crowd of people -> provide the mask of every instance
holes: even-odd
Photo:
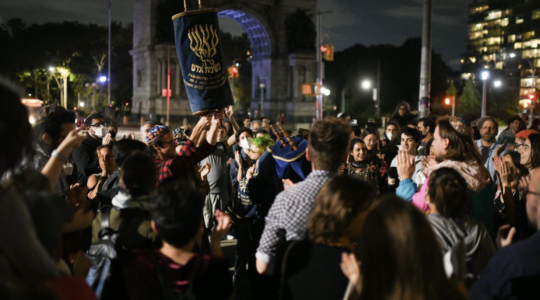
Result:
[[[457,117],[419,119],[406,102],[401,102],[381,132],[373,119],[362,127],[347,114],[314,122],[309,129],[299,129],[295,139],[308,142],[300,157],[311,167],[304,177],[279,177],[274,150],[285,145],[268,118],[235,120],[233,107],[207,112],[192,128],[187,121],[176,130],[159,123],[143,122],[139,133],[118,137],[118,128],[107,123],[100,113],[89,114],[78,127],[75,113],[51,104],[39,109],[35,124],[31,126],[17,86],[0,82],[0,133],[5,142],[0,149],[0,222],[5,230],[0,246],[0,299],[475,299],[536,299],[540,294],[534,285],[540,278],[540,135],[537,121],[527,130],[519,115],[508,120],[508,128],[500,133],[497,119],[488,117],[472,121]],[[236,238],[234,263],[223,256],[222,243],[229,238]]]

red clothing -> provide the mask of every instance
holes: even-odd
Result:
[[[207,157],[215,151],[216,147],[215,145],[210,145],[205,139],[198,148],[195,147],[192,141],[188,140],[182,148],[177,156],[168,160],[162,160],[156,159],[155,161],[158,171],[158,180],[160,185],[165,181],[175,178],[187,178],[191,169],[203,159]]]
[[[196,254],[188,261],[186,265],[180,265],[162,254],[158,249],[152,250],[146,249],[133,251],[129,260],[126,265],[125,273],[128,292],[128,296],[133,300],[141,300],[146,299],[150,300],[159,299],[163,299],[163,291],[157,273],[152,255],[156,255],[157,261],[161,269],[162,276],[170,281],[170,285],[178,293],[184,293],[189,287],[193,272],[197,272],[194,281],[194,292],[198,300],[210,299],[214,300],[227,299],[232,295],[232,281],[230,277],[225,259],[218,257],[204,255],[201,262],[201,256]]]
[[[47,281],[48,285],[52,288],[59,300],[98,300],[94,292],[88,285],[85,280],[80,278],[74,277],[59,277],[61,278],[52,279]]]

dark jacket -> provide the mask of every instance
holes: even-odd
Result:
[[[103,143],[101,141],[93,138],[88,134],[87,137],[82,143],[80,147],[74,148],[72,153],[72,157],[77,167],[77,179],[78,183],[82,186],[86,186],[87,179],[92,175],[101,172],[99,165],[99,161],[96,152],[97,148]]]

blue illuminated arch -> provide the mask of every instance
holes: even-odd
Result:
[[[221,17],[225,17],[230,18],[234,20],[241,25],[246,32],[252,46],[253,54],[253,59],[265,58],[270,56],[272,52],[272,47],[270,38],[268,33],[266,29],[263,25],[257,18],[252,15],[241,10],[235,9],[226,9],[219,12],[218,15]]]

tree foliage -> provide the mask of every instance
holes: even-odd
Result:
[[[7,21],[0,26],[0,58],[1,65],[0,74],[13,80],[19,80],[24,84],[28,91],[43,100],[60,98],[60,91],[49,70],[50,67],[64,67],[70,71],[68,90],[68,107],[77,105],[76,100],[79,93],[86,93],[86,83],[92,84],[101,75],[106,75],[108,52],[108,27],[74,22],[51,23],[26,25],[23,20],[15,18]],[[129,52],[132,48],[133,25],[123,26],[119,23],[113,21],[112,26],[111,88],[113,101],[123,102],[130,99],[132,94],[132,60]]]
[[[459,115],[465,115],[470,114],[476,112],[480,112],[481,108],[481,95],[477,88],[471,80],[467,80],[464,85],[462,93],[456,105],[456,110]]]

